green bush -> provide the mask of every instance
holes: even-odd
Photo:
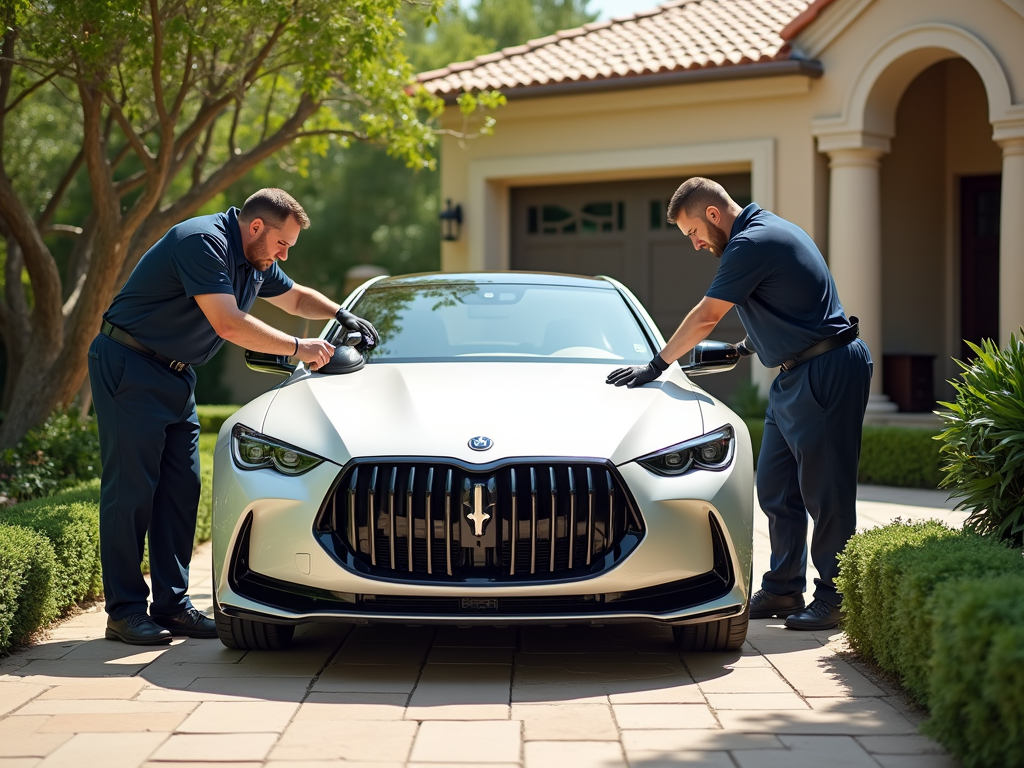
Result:
[[[0,524],[29,528],[45,536],[51,544],[56,557],[55,576],[51,591],[57,613],[63,612],[81,600],[97,596],[101,590],[99,550],[99,518],[98,489],[87,490],[74,490],[68,494],[60,494],[52,498],[32,500],[0,511]]]
[[[53,619],[57,613],[52,597],[51,587],[55,579],[55,563],[53,550],[46,538],[35,531],[18,526],[0,525],[0,653],[4,653],[13,645],[23,642],[35,631]]]
[[[17,446],[0,452],[0,505],[48,496],[61,489],[75,486],[86,480],[98,477],[100,472],[99,440],[95,420],[88,417],[80,421],[76,408],[50,415],[42,426],[27,433]]]
[[[863,429],[863,434],[858,478],[861,483],[869,484],[937,489],[943,477],[940,468],[940,448],[932,431],[918,428],[866,425]]]
[[[217,434],[201,434],[199,440],[201,471],[201,492],[197,520],[195,539],[196,545],[209,540],[211,536],[212,516],[213,460]]]
[[[960,579],[934,595],[927,608],[933,617],[931,672],[928,697],[931,717],[922,728],[960,758],[967,768],[1022,768],[1024,764],[1024,599],[1024,575],[999,578]]]
[[[852,646],[864,655],[877,661],[886,669],[893,670],[895,655],[891,646],[894,620],[894,602],[900,598],[898,594],[889,592],[894,575],[890,565],[897,552],[920,548],[931,542],[958,535],[955,531],[934,520],[906,524],[898,519],[889,525],[861,532],[852,537],[839,557],[840,571],[836,584],[843,597],[844,628]]]
[[[863,429],[863,435],[858,478],[861,483],[893,486],[936,489],[942,481],[940,447],[931,431],[917,428],[866,425]],[[753,447],[755,467],[759,455],[764,428],[764,419],[744,418],[749,430]]]
[[[201,432],[217,434],[224,422],[241,407],[238,405],[198,405],[197,411]]]
[[[964,527],[981,533],[992,533],[1018,547],[1024,546],[1024,339],[1012,335],[1006,350],[1000,350],[992,340],[985,340],[981,347],[967,342],[977,356],[968,363],[957,361],[964,370],[959,380],[950,381],[956,392],[956,402],[939,404],[949,409],[943,415],[947,423],[940,437],[945,476],[941,485],[952,489],[951,496],[961,499],[956,507],[971,512]]]

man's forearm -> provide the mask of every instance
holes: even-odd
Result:
[[[285,355],[294,355],[296,347],[295,337],[273,328],[252,315],[241,313],[231,323],[230,327],[221,331],[220,335],[226,340],[246,349],[272,354]]]
[[[326,320],[334,317],[340,305],[330,300],[316,290],[303,286],[301,291],[297,296],[293,314],[306,319],[317,320]]]
[[[709,312],[702,302],[689,312],[686,317],[661,351],[660,355],[665,362],[671,363],[679,359],[712,332],[721,318],[713,312]]]

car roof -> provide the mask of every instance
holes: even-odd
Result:
[[[468,272],[464,273],[438,272],[411,274],[383,278],[373,283],[372,288],[395,286],[422,285],[439,285],[466,282],[484,284],[519,284],[597,288],[614,290],[615,288],[606,278],[556,273],[515,271],[497,271],[493,272]]]

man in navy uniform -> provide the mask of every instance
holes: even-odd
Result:
[[[190,219],[171,228],[142,258],[104,316],[103,329],[90,346],[88,363],[100,436],[102,463],[100,514],[101,559],[108,617],[106,637],[132,644],[149,645],[169,643],[173,635],[216,638],[215,623],[192,606],[188,594],[188,578],[200,492],[198,444],[199,428],[194,399],[195,367],[208,361],[227,340],[254,351],[293,356],[315,369],[331,360],[334,346],[318,338],[300,339],[273,328],[247,313],[258,295],[292,315],[315,320],[336,317],[346,328],[361,332],[368,345],[376,342],[376,330],[313,289],[296,284],[279,268],[309,220],[300,203],[280,189],[264,189],[253,194],[240,209]],[[140,571],[147,531],[153,600],[147,614],[149,591]]]
[[[781,368],[772,385],[757,473],[758,498],[768,518],[772,553],[770,567],[750,602],[750,618],[785,616],[786,627],[813,631],[838,625],[841,599],[833,582],[838,572],[837,556],[855,531],[855,504],[861,433],[872,371],[870,352],[859,336],[855,318],[847,319],[825,261],[810,237],[799,227],[753,204],[741,209],[717,182],[695,176],[682,184],[669,202],[668,221],[677,225],[697,250],[706,248],[721,260],[718,271],[704,298],[687,316],[661,352],[649,364],[618,369],[608,376],[608,383],[636,387],[652,381],[707,336],[734,305],[749,337],[739,344],[742,355],[756,351],[765,366]],[[808,513],[815,520],[810,553],[818,573],[812,602],[805,606]]]

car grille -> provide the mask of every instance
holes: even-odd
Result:
[[[594,461],[520,461],[480,466],[448,462],[359,460],[348,465],[326,501],[315,525],[323,545],[343,563],[372,575],[394,578],[442,581],[474,579],[538,581],[592,575],[614,565],[638,544],[644,530],[641,518],[612,464]]]

